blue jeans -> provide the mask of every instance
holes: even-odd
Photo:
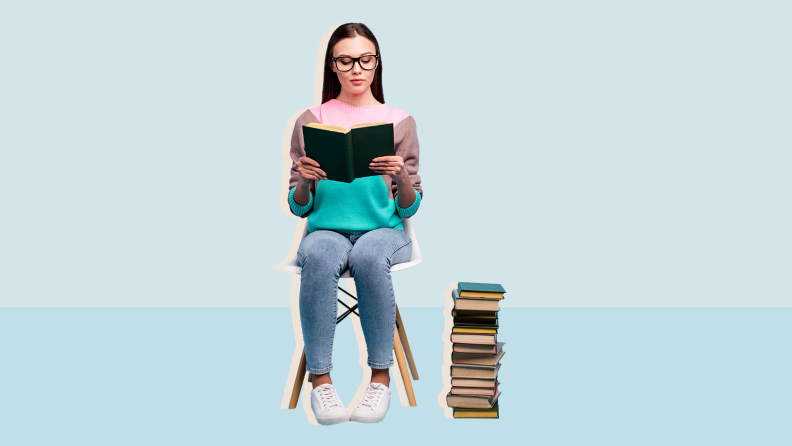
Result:
[[[409,262],[412,251],[411,241],[403,231],[391,228],[379,228],[360,235],[346,235],[330,230],[317,230],[308,234],[302,241],[297,253],[298,261],[302,268],[299,301],[300,314],[306,357],[306,370],[312,374],[323,374],[332,371],[331,361],[338,306],[337,300],[339,275],[348,267],[356,285],[358,310],[368,352],[368,364],[371,368],[386,369],[393,365],[393,348],[396,312],[395,298],[390,271],[391,264]]]

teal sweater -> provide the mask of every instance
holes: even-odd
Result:
[[[360,234],[370,230],[385,227],[403,230],[402,219],[410,217],[416,212],[420,204],[421,196],[416,189],[415,202],[409,208],[401,208],[398,204],[398,193],[390,200],[385,184],[379,175],[355,179],[352,183],[327,180],[317,181],[317,200],[310,192],[310,201],[302,207],[293,200],[294,188],[290,189],[289,203],[294,214],[300,217],[313,209],[308,221],[308,231],[312,232],[318,229],[328,229],[349,234]]]

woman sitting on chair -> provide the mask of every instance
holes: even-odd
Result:
[[[364,24],[348,23],[336,28],[328,43],[321,105],[305,111],[296,121],[291,141],[292,164],[288,199],[291,211],[299,217],[308,217],[308,233],[299,246],[297,257],[302,268],[299,305],[306,359],[306,371],[310,373],[313,386],[311,404],[320,424],[333,424],[346,421],[377,422],[384,418],[390,404],[389,369],[393,364],[393,348],[396,313],[395,299],[390,272],[391,265],[408,262],[412,252],[411,240],[403,231],[402,219],[410,217],[418,210],[422,195],[419,174],[419,149],[414,118],[403,111],[385,106],[382,85],[382,62],[376,38]],[[374,122],[391,122],[394,127],[395,155],[373,158],[369,167],[380,175],[358,178],[350,183],[328,180],[320,164],[305,156],[302,126],[314,122],[349,128],[356,124]],[[332,349],[336,324],[338,283],[341,273],[348,267],[356,285],[360,320],[365,338],[372,375],[366,394],[350,417],[338,396],[330,378]]]

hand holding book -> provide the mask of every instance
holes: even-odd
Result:
[[[297,205],[304,206],[310,203],[310,181],[315,180],[327,179],[325,172],[320,167],[318,162],[306,156],[302,156],[295,162],[295,167],[300,175],[294,194],[293,199]]]
[[[402,156],[396,155],[394,156],[381,156],[373,159],[369,166],[370,169],[380,174],[385,174],[389,175],[397,186],[398,192],[398,205],[403,208],[406,208],[416,201],[415,191],[408,173]]]
[[[397,182],[404,179],[408,174],[402,157],[397,155],[393,156],[383,156],[375,158],[372,161],[369,165],[369,168],[381,174],[387,174],[392,178],[394,182]]]
[[[320,165],[314,160],[306,156],[303,156],[298,159],[295,166],[302,178],[303,182],[307,183],[309,180],[316,179],[316,180],[327,179],[326,173],[320,169]]]

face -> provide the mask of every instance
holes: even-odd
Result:
[[[361,68],[360,63],[355,62],[350,70],[345,72],[338,71],[336,67],[336,63],[331,60],[330,62],[332,70],[337,74],[340,83],[343,89],[353,94],[359,94],[368,91],[373,80],[376,69],[370,70],[365,70]],[[361,57],[367,54],[376,55],[376,50],[373,42],[361,36],[343,39],[336,43],[332,52],[332,57]],[[348,68],[343,66],[339,61],[338,65],[343,69]]]

